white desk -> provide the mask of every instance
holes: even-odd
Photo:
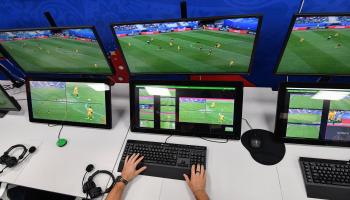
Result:
[[[26,143],[38,144],[38,151],[22,165],[5,176],[0,176],[0,181],[45,190],[77,196],[84,197],[81,188],[81,181],[87,164],[92,163],[98,169],[114,170],[116,172],[125,139],[132,139],[163,142],[168,135],[162,135],[128,132],[129,126],[129,109],[128,84],[120,84],[113,87],[113,130],[106,130],[65,126],[61,136],[67,138],[69,142],[67,146],[63,148],[56,147],[57,134],[60,127],[49,127],[45,124],[30,123],[28,119],[26,101],[20,101],[24,111],[17,113],[11,113],[4,118],[0,120],[1,134],[0,152],[6,148],[3,144]],[[177,136],[169,138],[169,143],[176,143],[208,146],[208,182],[207,189],[212,199],[238,199],[251,200],[256,199],[283,200],[307,199],[297,159],[301,156],[313,156],[322,158],[349,159],[350,155],[350,150],[346,148],[329,148],[300,145],[287,145],[287,152],[283,161],[276,166],[267,167],[256,163],[244,148],[239,141],[231,141],[225,144],[211,143],[198,138]],[[128,186],[125,195],[125,199],[141,199],[145,200],[164,199],[193,199],[184,181],[180,181],[146,176],[139,176]],[[274,127],[277,93],[265,88],[245,88],[244,96],[243,117],[249,120],[253,128],[259,128],[273,131]],[[107,186],[108,178],[102,176],[96,179],[97,184]],[[242,125],[242,133],[249,129],[243,120]],[[23,93],[15,97],[24,98]]]
[[[26,101],[20,101],[23,110],[19,113],[10,112],[6,117],[0,120],[1,132],[0,130],[1,148],[5,144],[15,144],[28,141],[30,139],[40,141],[41,145],[32,157],[25,163],[22,164],[23,168],[19,168],[14,171],[20,171],[10,177],[0,175],[0,181],[23,186],[81,197],[86,197],[83,193],[81,184],[85,169],[88,164],[94,164],[96,169],[113,170],[117,157],[127,133],[129,123],[129,119],[123,115],[128,114],[123,110],[129,106],[129,102],[127,98],[113,98],[112,102],[113,124],[113,129],[111,130],[66,126],[65,125],[60,136],[68,139],[68,144],[62,148],[56,147],[57,135],[61,126],[50,127],[46,124],[34,123],[30,123],[28,117]],[[101,175],[95,179],[97,184],[103,186],[107,184],[109,177]],[[113,95],[118,92],[120,85],[113,88]],[[25,93],[21,93],[16,99],[21,99]],[[17,142],[12,142],[15,137]]]

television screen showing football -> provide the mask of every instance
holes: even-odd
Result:
[[[116,35],[125,59],[131,73],[153,73],[151,74],[167,73],[249,73],[255,41],[260,28],[259,23],[259,17],[245,17],[243,18],[234,18],[198,20],[180,21],[168,21],[149,23],[117,24],[113,26]]]
[[[289,103],[286,136],[287,138],[316,140],[327,141],[350,142],[350,90],[333,89],[303,88],[288,88]]]
[[[61,28],[59,29],[37,30],[28,30],[16,31],[0,32],[0,45],[14,62],[16,62],[22,69],[25,73],[52,73],[75,74],[85,74],[112,75],[112,70],[100,46],[97,36],[92,28],[69,29]]]
[[[285,49],[280,61],[279,65],[276,70],[276,74],[292,74],[299,75],[303,74],[308,75],[350,75],[350,16],[333,16],[297,15],[292,23],[290,35],[285,44]]]
[[[138,128],[147,128],[169,130],[180,130],[188,124],[206,125],[218,127],[228,134],[233,134],[234,121],[235,89],[234,87],[204,87],[194,86],[162,85],[136,85],[136,111]]]
[[[31,100],[31,107],[33,119],[48,120],[53,120],[59,122],[75,122],[89,124],[107,125],[106,108],[106,98],[105,91],[110,89],[109,87],[103,83],[64,82],[44,81],[30,81],[29,83]]]

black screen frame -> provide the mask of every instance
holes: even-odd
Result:
[[[350,76],[350,74],[333,74],[313,73],[294,73],[278,72],[278,69],[280,65],[285,51],[287,46],[295,24],[296,19],[299,17],[303,17],[322,16],[350,16],[350,13],[304,13],[302,14],[294,14],[290,23],[287,34],[284,40],[283,45],[279,54],[278,57],[274,70],[273,74],[280,76],[290,76],[288,75],[297,76],[335,76],[346,77]]]
[[[304,144],[315,145],[331,146],[350,147],[350,141],[346,142],[333,141],[329,140],[312,139],[304,138],[290,138],[286,137],[287,119],[283,119],[285,114],[283,114],[288,112],[289,105],[284,102],[287,102],[288,94],[287,88],[311,88],[320,89],[318,88],[327,89],[350,89],[350,84],[345,84],[323,83],[311,83],[291,82],[287,83],[285,82],[280,85],[278,93],[278,97],[276,114],[275,129],[275,136],[277,140],[286,143]]]
[[[129,84],[130,96],[130,127],[132,132],[137,132],[173,135],[190,136],[198,137],[219,138],[239,140],[241,136],[242,110],[243,106],[243,82],[226,82],[188,81],[152,81],[144,80],[146,81],[138,80],[131,80]],[[235,89],[234,119],[234,130],[233,134],[225,133],[217,134],[213,134],[198,132],[193,131],[191,135],[187,132],[181,132],[176,130],[166,129],[142,128],[136,127],[137,121],[137,107],[135,99],[136,89],[136,85],[141,85],[163,85],[186,86],[204,86],[230,87],[234,87]]]
[[[3,55],[5,57],[12,63],[16,65],[27,75],[31,77],[32,76],[40,75],[43,76],[47,75],[46,76],[54,74],[57,75],[80,75],[93,76],[91,75],[98,76],[111,76],[115,74],[115,70],[106,52],[102,42],[98,34],[95,26],[67,26],[63,27],[55,27],[37,28],[15,29],[10,29],[0,30],[0,33],[5,32],[10,32],[31,31],[42,31],[47,30],[52,31],[59,30],[80,29],[91,29],[93,32],[95,36],[99,46],[109,67],[111,71],[110,75],[109,73],[105,74],[85,73],[72,73],[58,72],[54,73],[46,72],[28,72],[21,66],[20,66],[7,50],[2,46],[1,41],[0,44],[0,51]]]
[[[15,108],[14,109],[10,108],[4,109],[5,108],[0,108],[0,111],[19,111],[21,110],[21,106],[20,105],[16,100],[15,98],[11,97],[1,85],[0,84],[0,89],[3,94],[5,95]]]
[[[27,78],[26,81],[26,88],[27,98],[28,108],[29,118],[30,122],[34,122],[51,124],[79,126],[86,127],[98,128],[111,129],[112,127],[111,98],[111,87],[109,84],[107,79],[95,79],[79,78],[81,79],[71,78],[66,79],[60,78],[44,78],[40,77],[42,78]],[[107,84],[109,88],[110,89],[105,91],[105,97],[106,119],[106,124],[96,124],[88,123],[76,122],[68,121],[56,120],[42,119],[38,119],[33,117],[32,103],[30,85],[30,81],[38,81],[69,82],[90,83],[102,83]]]
[[[112,23],[110,26],[118,48],[119,49],[127,69],[130,76],[143,75],[172,75],[170,74],[179,75],[196,75],[200,74],[207,75],[222,75],[233,74],[248,75],[251,73],[254,60],[256,53],[257,46],[260,36],[261,28],[263,19],[263,15],[259,14],[253,15],[234,15],[222,16],[206,17],[192,18],[188,18],[182,19],[184,18],[173,19],[159,20],[139,21]],[[120,44],[119,40],[115,31],[114,26],[126,25],[141,24],[163,23],[172,22],[177,22],[198,21],[228,19],[235,19],[238,18],[258,18],[258,24],[257,29],[254,40],[252,52],[247,72],[231,72],[227,73],[213,72],[184,72],[158,72],[160,73],[152,72],[131,72]]]

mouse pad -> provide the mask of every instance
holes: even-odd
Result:
[[[276,141],[273,133],[265,130],[259,129],[252,129],[254,130],[250,130],[243,134],[241,141],[243,145],[250,153],[253,159],[257,162],[264,165],[274,165],[280,162],[283,158],[285,154],[286,149],[284,143],[283,143]],[[251,146],[251,141],[252,137],[255,137],[260,139],[261,140],[261,144],[259,148],[255,148]]]

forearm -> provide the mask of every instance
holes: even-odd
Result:
[[[118,182],[113,188],[111,192],[108,195],[106,199],[107,200],[120,200],[122,199],[122,195],[125,188],[125,187],[124,183],[120,182]]]
[[[194,193],[196,200],[209,200],[209,198],[208,194],[204,191],[199,191]]]

